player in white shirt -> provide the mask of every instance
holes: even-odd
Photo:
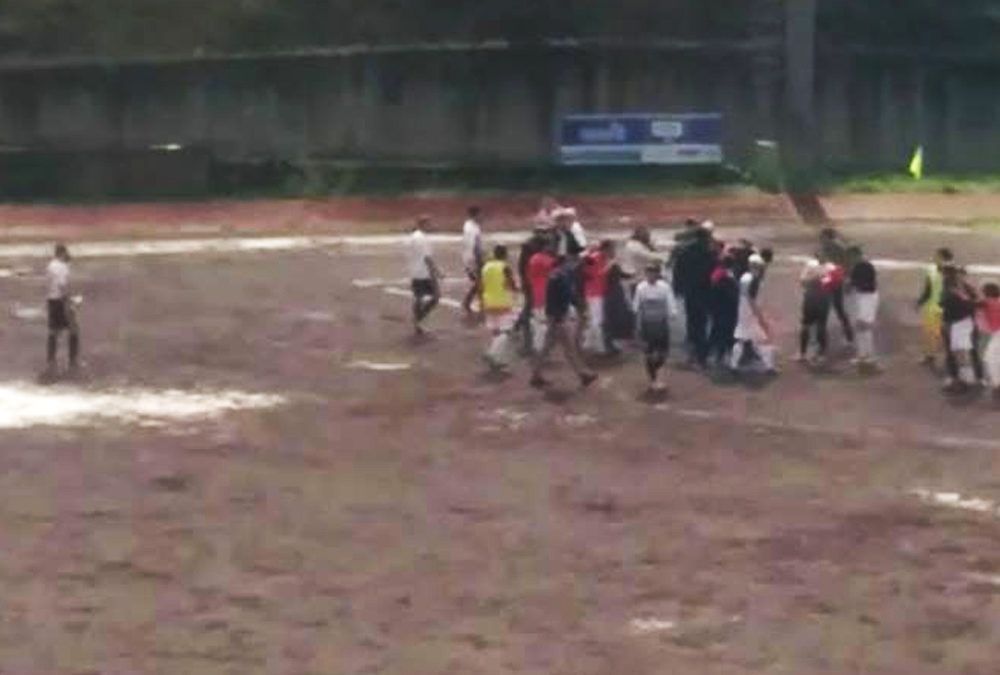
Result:
[[[483,255],[481,217],[481,209],[477,206],[473,206],[468,209],[468,217],[463,226],[462,262],[471,285],[462,303],[462,307],[468,317],[472,315],[472,303],[481,292],[481,271],[485,261]]]
[[[620,258],[622,271],[632,280],[631,284],[633,288],[641,282],[640,276],[648,266],[657,264],[662,266],[666,259],[654,249],[649,229],[641,226],[634,230],[633,234],[625,244]]]
[[[437,305],[440,299],[439,271],[432,258],[431,247],[425,232],[430,228],[431,222],[429,216],[420,216],[407,242],[407,258],[413,296],[413,310],[414,330],[417,335],[424,335],[422,324],[424,320]]]
[[[47,357],[48,374],[54,375],[57,367],[56,361],[59,336],[64,330],[69,332],[69,369],[74,372],[79,366],[80,337],[74,302],[70,295],[70,254],[65,244],[60,243],[55,246],[54,257],[46,267],[48,324]]]
[[[745,352],[749,351],[760,360],[768,374],[777,374],[778,371],[775,364],[775,353],[770,326],[762,313],[752,292],[755,278],[766,265],[762,257],[754,253],[749,259],[749,270],[740,278],[740,292],[737,327],[734,334],[735,342],[731,359],[731,369],[739,372]]]
[[[633,300],[633,307],[636,317],[639,338],[645,346],[646,366],[651,391],[659,391],[661,387],[658,382],[658,375],[669,355],[670,345],[670,319],[677,315],[677,306],[671,286],[661,277],[662,263],[658,261],[646,266],[646,278],[637,286]]]

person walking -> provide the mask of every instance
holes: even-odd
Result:
[[[660,371],[669,357],[670,345],[670,319],[677,314],[676,302],[670,285],[661,276],[662,264],[655,262],[646,265],[645,279],[637,286],[633,300],[633,307],[638,328],[638,337],[644,348],[646,369],[651,392],[661,391],[662,387],[658,379]]]
[[[984,285],[982,289],[983,299],[977,311],[977,317],[981,334],[984,340],[983,353],[982,359],[987,381],[995,401],[1000,402],[1000,285],[992,282]]]
[[[853,346],[855,339],[854,330],[844,304],[846,277],[856,261],[851,251],[861,251],[860,247],[852,246],[833,228],[825,228],[820,235],[820,249],[816,257],[825,265],[830,279],[828,283],[830,287],[830,303],[841,325],[844,337],[849,346]]]
[[[711,329],[709,337],[709,357],[719,367],[728,367],[735,338],[735,332],[738,320],[740,297],[740,286],[735,271],[739,263],[734,257],[724,256],[713,273],[709,304],[711,320]],[[744,274],[750,272],[748,256]],[[751,292],[752,298],[756,296]]]
[[[578,350],[577,337],[568,325],[571,310],[576,303],[578,313],[581,317],[585,316],[581,293],[577,287],[579,283],[579,274],[576,268],[578,262],[567,256],[563,256],[558,259],[558,265],[549,276],[545,293],[547,330],[542,348],[535,356],[530,383],[533,388],[544,388],[550,384],[543,376],[544,368],[550,352],[558,344],[583,387],[588,387],[597,379],[597,375],[586,367]]]
[[[530,262],[533,256],[546,248],[548,241],[547,231],[544,227],[536,226],[531,236],[522,244],[518,259],[518,277],[524,300],[522,310],[518,320],[517,325],[522,337],[522,350],[524,355],[531,355],[534,351],[534,344],[532,314],[535,304],[533,297],[534,288],[529,275]]]
[[[46,353],[47,361],[46,375],[54,378],[57,374],[57,357],[59,338],[63,332],[68,332],[68,366],[71,373],[77,372],[79,367],[80,339],[80,331],[74,299],[71,295],[70,270],[71,257],[67,246],[61,242],[54,246],[54,256],[46,267],[48,332]]]
[[[916,303],[916,307],[921,315],[922,339],[923,352],[922,363],[928,366],[934,366],[938,355],[943,347],[943,324],[941,303],[943,291],[943,267],[952,264],[954,260],[953,252],[947,248],[939,248],[936,253],[934,261],[926,270],[922,292]]]
[[[874,334],[879,305],[878,281],[876,268],[864,255],[860,247],[854,247],[849,254],[857,260],[851,272],[850,282],[855,295],[856,315],[855,320],[857,355],[853,362],[861,369],[879,369],[876,357]]]
[[[711,276],[716,264],[716,257],[713,248],[711,231],[702,227],[697,232],[693,242],[685,247],[678,255],[675,263],[673,277],[675,290],[683,300],[686,326],[686,340],[689,352],[688,361],[689,365],[705,368],[707,364],[708,348],[708,314]]]
[[[491,341],[483,358],[492,369],[501,370],[510,365],[512,359],[511,348],[511,335],[518,316],[515,311],[514,294],[519,291],[513,272],[508,262],[508,252],[506,246],[498,245],[494,250],[492,258],[484,265],[480,276],[482,289],[482,305],[487,328],[490,332]]]
[[[473,206],[468,209],[468,217],[463,226],[462,260],[469,282],[469,288],[462,302],[462,309],[468,319],[474,318],[472,304],[481,293],[481,282],[480,273],[483,267],[484,261],[482,238],[481,209],[477,206]]]
[[[975,346],[973,338],[975,326],[974,317],[977,299],[967,286],[963,284],[959,269],[953,265],[943,267],[942,316],[947,348],[952,354],[943,388],[947,393],[962,393],[974,386],[977,380],[972,361],[971,354]]]
[[[749,258],[749,270],[741,277],[739,285],[739,303],[737,324],[734,333],[735,342],[731,358],[731,371],[740,372],[743,367],[745,358],[749,357],[758,360],[767,375],[775,375],[779,372],[776,363],[776,350],[774,345],[773,332],[759,305],[758,300],[751,292],[755,277],[766,264],[761,256],[754,254]]]
[[[830,308],[830,292],[824,283],[825,269],[819,260],[813,259],[808,262],[800,277],[800,284],[802,288],[802,305],[798,361],[807,363],[809,346],[814,333],[817,348],[814,359],[817,363],[825,360],[827,348],[827,324]]]
[[[407,254],[413,297],[413,315],[414,331],[417,336],[425,335],[423,322],[440,302],[440,273],[432,257],[431,247],[426,235],[432,225],[429,216],[420,216],[417,221],[407,241]]]

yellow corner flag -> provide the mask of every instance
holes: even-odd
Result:
[[[909,166],[909,171],[914,178],[918,180],[922,179],[923,171],[923,147],[919,145],[916,149]]]

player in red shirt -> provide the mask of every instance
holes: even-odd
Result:
[[[530,286],[532,339],[534,352],[538,353],[544,343],[547,323],[545,310],[546,304],[546,289],[550,275],[557,265],[557,259],[554,252],[554,246],[551,241],[547,241],[545,246],[529,258],[526,272],[527,282]]]

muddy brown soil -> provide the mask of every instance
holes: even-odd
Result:
[[[916,366],[915,272],[884,273],[880,342],[886,373],[860,376],[841,357],[820,373],[788,363],[797,323],[796,269],[781,263],[767,277],[762,300],[780,335],[784,372],[774,381],[731,382],[672,367],[665,406],[640,401],[643,377],[636,355],[596,364],[602,376],[595,388],[581,393],[557,364],[555,395],[530,390],[523,362],[505,380],[489,378],[477,359],[486,337],[445,305],[431,318],[432,339],[415,343],[410,336],[407,300],[351,281],[401,276],[399,253],[381,249],[79,260],[75,266],[86,301],[82,318],[88,368],[83,391],[129,385],[187,390],[225,388],[285,395],[290,403],[275,410],[233,413],[217,421],[144,429],[124,422],[0,431],[0,671],[19,675],[407,674],[758,674],[988,675],[996,672],[999,632],[1000,521],[990,515],[928,506],[909,493],[918,487],[1000,500],[997,450],[962,439],[997,440],[1000,414],[986,399],[945,400],[934,375]],[[44,326],[5,315],[0,326],[3,380],[31,379],[40,365]],[[36,277],[3,278],[5,303],[37,304],[43,287]],[[896,234],[852,232],[882,256],[919,253]],[[984,234],[936,234],[971,256],[988,256],[997,242]],[[776,237],[779,253],[805,251],[810,235],[794,231]],[[351,365],[361,360],[411,364],[409,371],[377,373]],[[454,249],[440,253],[446,269],[459,270]],[[40,260],[4,261],[38,268]]]

